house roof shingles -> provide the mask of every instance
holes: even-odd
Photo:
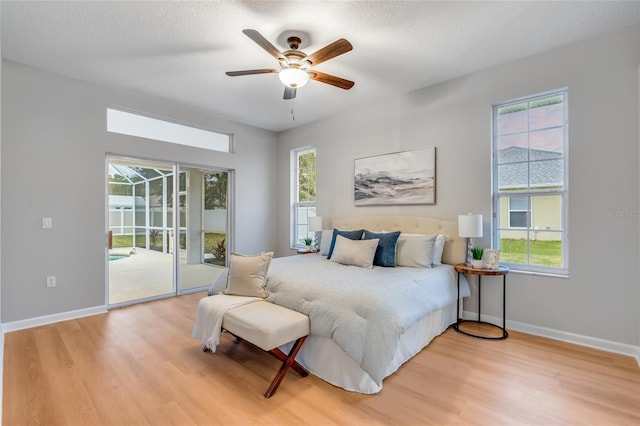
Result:
[[[533,188],[548,187],[562,187],[564,180],[562,163],[563,157],[563,153],[543,150],[530,149],[512,146],[498,151],[498,181],[499,189],[503,190],[510,189],[526,189],[529,178],[529,187]],[[528,174],[528,164],[530,164],[530,177]],[[529,163],[527,163],[527,155],[529,155]]]

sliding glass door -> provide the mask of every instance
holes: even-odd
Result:
[[[229,186],[231,172],[139,160],[110,157],[108,161],[108,305],[116,306],[199,290],[212,284],[227,264],[226,254],[229,243]]]

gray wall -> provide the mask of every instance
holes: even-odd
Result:
[[[105,153],[112,153],[149,159],[181,162],[189,164],[235,169],[235,249],[244,252],[256,252],[274,249],[276,241],[275,229],[269,225],[275,222],[276,204],[271,194],[276,193],[276,137],[273,133],[225,120],[158,99],[90,84],[5,60],[2,77],[2,124],[1,204],[6,207],[1,217],[2,240],[1,276],[2,288],[2,323],[97,306],[105,305]],[[120,106],[235,135],[235,154],[228,154],[114,134],[106,133],[105,110],[106,105]],[[49,275],[57,275],[57,288],[46,288],[44,278]],[[53,229],[42,230],[42,217],[53,217]]]
[[[490,246],[491,180],[491,126],[492,104],[561,87],[569,87],[569,186],[570,279],[516,274],[510,274],[507,281],[507,319],[524,323],[632,345],[639,343],[639,223],[635,216],[608,217],[603,213],[608,210],[638,212],[639,195],[638,65],[640,61],[640,26],[636,26],[402,95],[334,117],[281,133],[278,137],[279,187],[289,188],[289,150],[296,146],[317,145],[317,174],[318,214],[328,218],[355,215],[391,214],[414,214],[454,220],[457,214],[469,212],[482,213],[485,217],[483,246]],[[353,200],[353,161],[357,158],[433,145],[437,147],[437,204],[433,206],[377,207],[355,207]],[[290,211],[288,191],[280,191],[278,254],[290,253],[288,240]],[[483,313],[501,317],[499,286],[483,286]],[[474,312],[477,301],[466,302],[465,309]]]

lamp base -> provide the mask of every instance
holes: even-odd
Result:
[[[472,266],[473,256],[472,251],[473,243],[473,239],[471,238],[467,238],[467,254],[466,265],[468,266]]]

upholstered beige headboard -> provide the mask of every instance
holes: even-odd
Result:
[[[384,231],[388,232],[400,230],[401,232],[410,233],[432,234],[439,233],[448,235],[443,254],[443,262],[449,264],[465,263],[466,257],[466,241],[462,238],[458,237],[458,226],[456,221],[447,221],[428,217],[400,215],[377,215],[375,216],[363,216],[335,219],[332,220],[331,225],[336,228],[341,229],[358,229],[362,228],[374,231]]]

